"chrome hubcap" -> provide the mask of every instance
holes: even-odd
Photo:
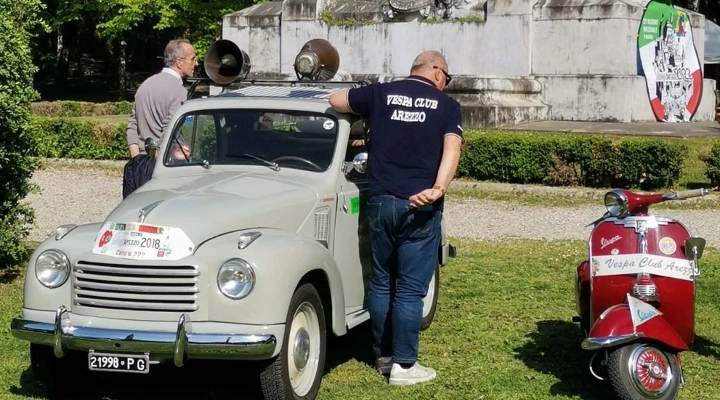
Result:
[[[669,388],[674,378],[673,372],[667,356],[661,351],[651,346],[643,345],[636,348],[631,354],[628,360],[628,366],[633,383],[640,393],[650,398],[658,398],[665,394]]]
[[[300,328],[297,332],[295,336],[293,353],[294,357],[294,363],[298,371],[302,371],[307,364],[309,358],[310,348],[310,338],[309,334],[306,329]]]

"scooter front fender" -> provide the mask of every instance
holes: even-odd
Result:
[[[608,348],[626,344],[642,339],[655,341],[663,344],[678,352],[688,350],[688,346],[660,313],[636,325],[633,320],[630,308],[627,304],[618,304],[607,309],[600,317],[592,327],[588,337],[582,342],[581,347],[586,350],[597,350],[603,348]]]

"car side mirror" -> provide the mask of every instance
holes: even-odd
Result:
[[[150,137],[145,140],[145,150],[149,157],[154,157],[156,152],[159,148],[159,145],[155,139]]]
[[[353,168],[359,173],[363,174],[365,173],[367,169],[367,165],[368,153],[364,152],[363,152],[356,154],[353,160]]]
[[[686,239],[684,244],[685,246],[685,255],[688,260],[697,260],[701,258],[706,243],[705,239],[698,237],[691,237]]]

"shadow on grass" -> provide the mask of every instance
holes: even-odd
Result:
[[[172,365],[153,366],[149,375],[89,372],[85,370],[68,385],[77,385],[83,388],[74,399],[83,400],[125,400],[148,399],[159,400],[200,399],[207,400],[236,398],[249,399],[263,399],[258,378],[258,364],[229,361],[190,360],[183,368],[177,368]],[[372,338],[369,323],[365,323],[350,331],[343,337],[330,337],[328,340],[325,375],[340,365],[353,359],[374,366],[374,358],[372,350]],[[11,394],[37,398],[47,398],[43,389],[39,385],[29,368],[19,376],[19,385],[8,388]],[[84,357],[80,357],[79,361],[83,363]]]
[[[713,342],[706,338],[700,335],[696,335],[695,340],[693,344],[692,351],[701,356],[713,357],[720,360],[720,344]]]
[[[686,182],[685,187],[689,190],[691,190],[703,188],[711,188],[711,186],[710,182]]]
[[[578,325],[568,321],[553,320],[537,322],[537,331],[528,334],[529,342],[518,348],[514,349],[516,353],[515,357],[522,361],[525,365],[538,372],[555,376],[559,381],[550,387],[549,393],[553,395],[576,396],[585,400],[602,400],[614,398],[608,381],[598,381],[589,371],[589,362],[593,353],[581,349],[580,345],[584,337]],[[593,365],[599,365],[596,359]]]
[[[8,267],[10,268],[0,269],[0,284],[8,284],[13,282],[19,277],[21,272],[19,267]]]

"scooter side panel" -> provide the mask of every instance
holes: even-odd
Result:
[[[630,293],[637,277],[638,266],[642,265],[644,271],[650,272],[660,297],[660,303],[654,305],[687,345],[691,347],[694,337],[694,280],[690,271],[686,270],[688,264],[684,254],[684,241],[690,234],[679,222],[658,220],[653,216],[646,217],[629,217],[623,220],[609,219],[599,224],[594,230],[590,238],[591,280],[592,301],[591,306],[591,320],[594,324],[603,311],[614,305],[626,302],[625,295]],[[638,226],[645,228],[645,249],[642,248],[641,236],[638,232]]]
[[[587,315],[589,318],[590,310],[590,264],[588,260],[584,260],[577,266],[576,273],[575,291],[576,295],[576,309],[579,315],[583,317]]]

